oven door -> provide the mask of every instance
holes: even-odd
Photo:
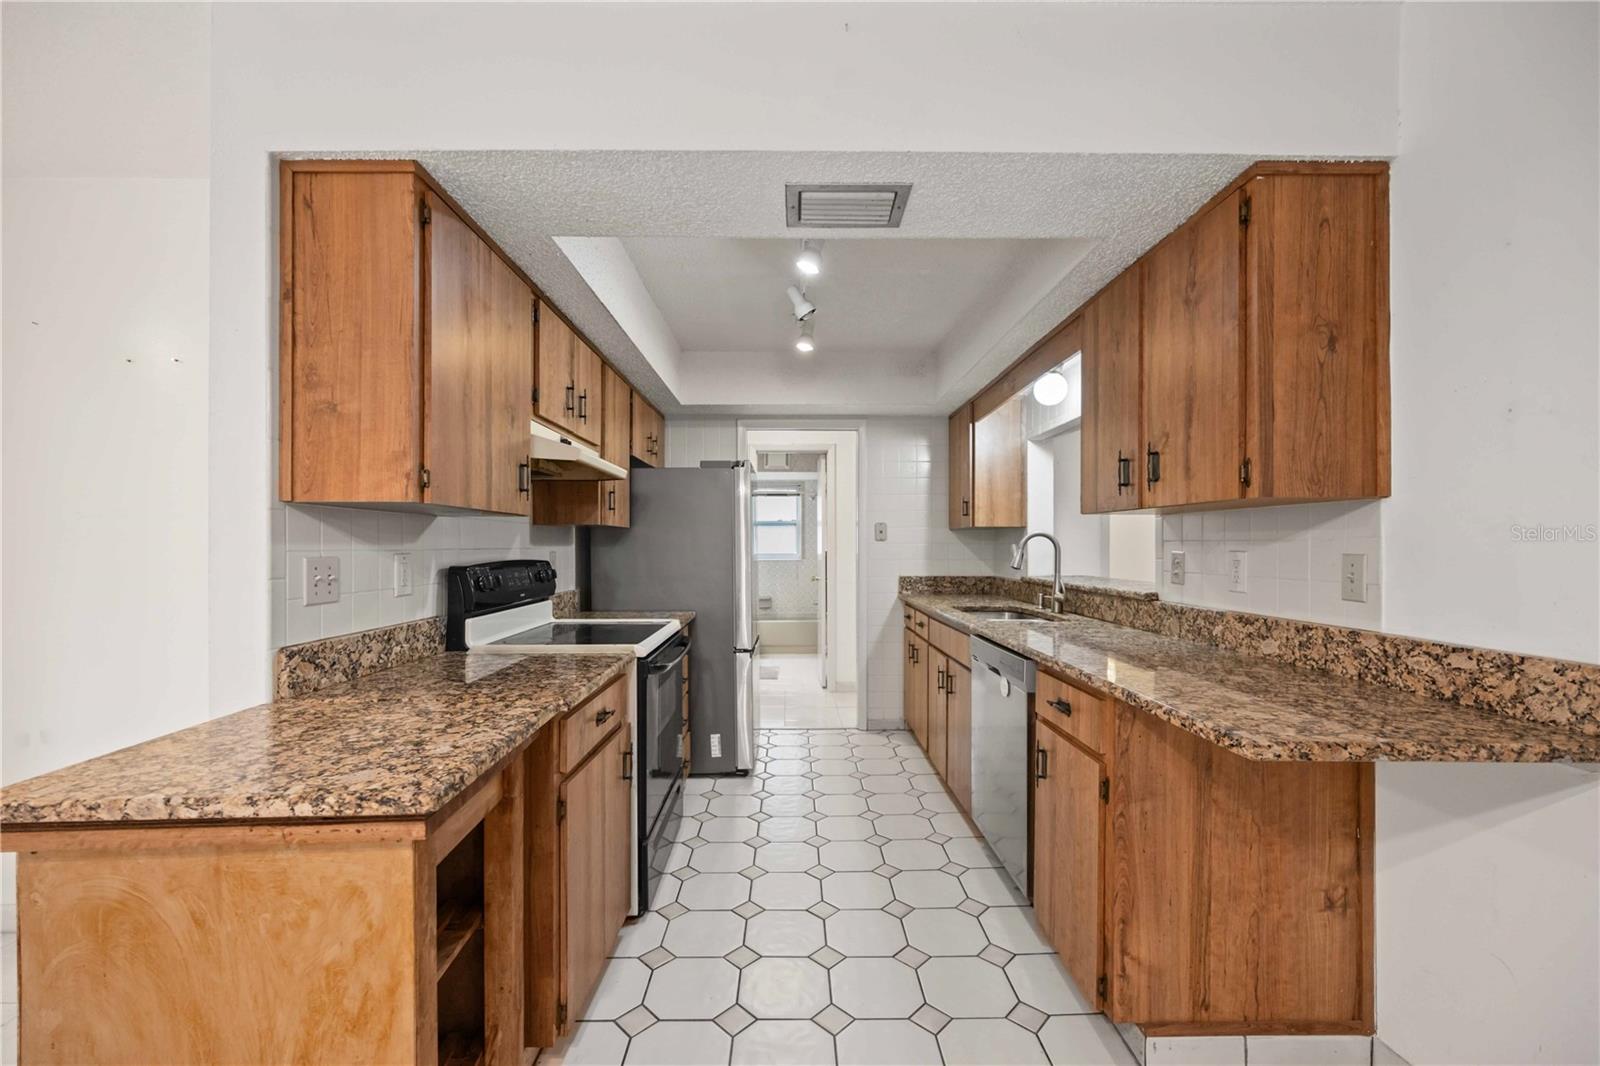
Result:
[[[677,790],[683,771],[683,683],[690,644],[686,635],[680,635],[652,654],[644,663],[643,703],[640,710],[643,747],[641,771],[642,799],[641,824],[645,840],[653,836],[663,812]]]

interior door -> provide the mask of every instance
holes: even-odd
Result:
[[[1171,506],[1237,499],[1243,494],[1239,468],[1243,457],[1244,344],[1240,324],[1242,233],[1238,218],[1242,192],[1236,192],[1176,232],[1149,254],[1143,265],[1143,303],[1147,454],[1143,456],[1147,506]]]
[[[828,625],[830,609],[828,575],[831,525],[830,512],[831,500],[827,492],[827,455],[819,456],[816,498],[816,531],[817,559],[816,574],[813,580],[817,584],[816,597],[817,623],[816,627],[818,680],[821,688],[827,689],[830,670],[829,658]]]
[[[1087,1003],[1099,1004],[1098,979],[1102,971],[1102,903],[1101,858],[1105,805],[1100,793],[1104,772],[1102,763],[1042,721],[1036,721],[1033,888],[1035,912],[1042,927]]]
[[[1086,514],[1132,509],[1141,507],[1145,468],[1143,443],[1140,432],[1141,404],[1141,269],[1126,270],[1089,303],[1082,316],[1082,388],[1081,510]]]

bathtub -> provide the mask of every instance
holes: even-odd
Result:
[[[756,630],[763,651],[797,650],[812,651],[816,649],[818,620],[814,618],[784,619],[779,618],[757,618]]]

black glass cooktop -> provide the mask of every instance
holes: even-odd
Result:
[[[617,623],[563,622],[559,621],[520,632],[493,642],[497,645],[634,645],[646,640],[661,629],[662,623]]]

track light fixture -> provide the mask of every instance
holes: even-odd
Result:
[[[796,267],[804,276],[813,277],[820,274],[821,266],[820,243],[807,240],[802,243],[802,249],[796,261]]]
[[[800,322],[800,330],[794,346],[798,353],[809,354],[815,350],[814,333],[814,321],[808,318]]]
[[[804,321],[816,312],[817,308],[815,304],[809,301],[800,289],[792,285],[787,288],[787,293],[792,302],[794,316],[797,321]]]

